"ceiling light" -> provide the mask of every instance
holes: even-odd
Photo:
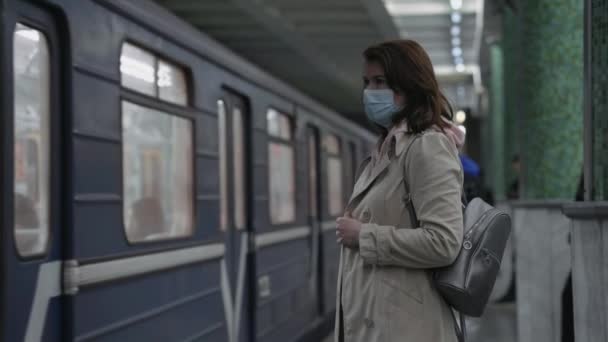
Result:
[[[465,71],[465,67],[464,64],[457,64],[456,67],[456,71],[459,72],[463,72]]]
[[[460,13],[458,12],[453,12],[451,15],[451,21],[456,24],[460,23],[462,19],[462,17]]]
[[[454,47],[452,50],[452,54],[455,58],[456,57],[462,56],[462,49],[459,47]]]
[[[459,46],[461,45],[461,41],[460,37],[453,37],[452,40],[452,45],[455,46]]]
[[[450,0],[450,4],[453,10],[458,10],[462,8],[462,0]]]
[[[461,31],[460,27],[458,25],[454,25],[453,27],[452,25],[451,32],[452,36],[456,36],[460,35]]]
[[[456,114],[456,119],[457,123],[462,124],[466,121],[466,113],[462,110],[458,110]]]

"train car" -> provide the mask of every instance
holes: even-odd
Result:
[[[354,171],[375,136],[246,61],[152,2],[141,0],[1,0],[0,38],[3,84],[0,90],[1,121],[2,193],[0,205],[1,289],[0,333],[2,341],[276,341],[317,340],[332,329],[339,250],[335,242],[335,218],[341,215],[354,179]]]

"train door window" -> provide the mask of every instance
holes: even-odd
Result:
[[[245,167],[244,163],[245,153],[244,138],[245,134],[244,129],[244,122],[243,113],[239,107],[233,105],[232,112],[232,124],[233,132],[232,136],[233,140],[233,164],[234,200],[234,224],[237,229],[244,229],[246,223],[245,202],[246,198],[245,189]]]
[[[226,131],[226,103],[222,100],[217,100],[218,112],[219,146],[219,170],[220,192],[220,228],[222,231],[226,231],[228,220],[228,182],[227,171],[228,169]]]
[[[193,196],[193,126],[190,120],[129,102],[123,100],[122,105],[123,169],[123,188],[124,194],[123,205],[126,234],[129,242],[137,242],[187,236],[192,234],[194,225]]]
[[[50,222],[49,204],[50,192],[50,59],[49,48],[46,36],[41,31],[19,23],[15,27],[13,39],[14,119],[14,228],[17,250],[20,255],[25,257],[43,254],[47,250]]]
[[[231,125],[231,131],[232,174],[234,200],[233,213],[234,227],[238,229],[244,229],[246,224],[246,186],[245,157],[246,147],[244,143],[245,131],[244,125],[245,121],[244,115],[241,107],[233,103],[231,107],[231,114],[230,125],[228,125],[227,111],[228,111],[225,100],[218,100],[218,110],[219,138],[220,144],[219,148],[220,160],[220,227],[223,232],[227,229],[229,214],[229,198],[228,194],[230,173],[228,171],[229,167],[228,154],[228,140],[230,136],[227,131]]]
[[[275,224],[279,224],[291,222],[295,220],[295,164],[291,121],[288,116],[273,109],[269,109],[267,113],[267,131],[269,135],[268,155],[269,161],[269,186],[270,195],[269,202],[271,223]]]
[[[339,139],[334,135],[325,135],[324,144],[327,155],[327,166],[329,201],[328,206],[329,214],[333,216],[337,216],[342,214],[343,206],[343,177],[341,152]]]

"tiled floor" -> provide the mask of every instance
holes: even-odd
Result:
[[[467,319],[467,323],[468,335],[467,342],[516,342],[516,309],[515,304],[510,303],[508,304],[492,304],[487,307],[483,317],[479,318],[471,318]],[[326,338],[323,342],[332,342],[333,335]]]

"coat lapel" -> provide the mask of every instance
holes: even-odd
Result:
[[[369,163],[366,168],[372,167],[371,171],[366,172],[364,171],[359,179],[355,185],[351,198],[347,207],[350,207],[353,201],[368,189],[371,185],[378,177],[390,164],[390,159],[385,154],[373,167]]]

